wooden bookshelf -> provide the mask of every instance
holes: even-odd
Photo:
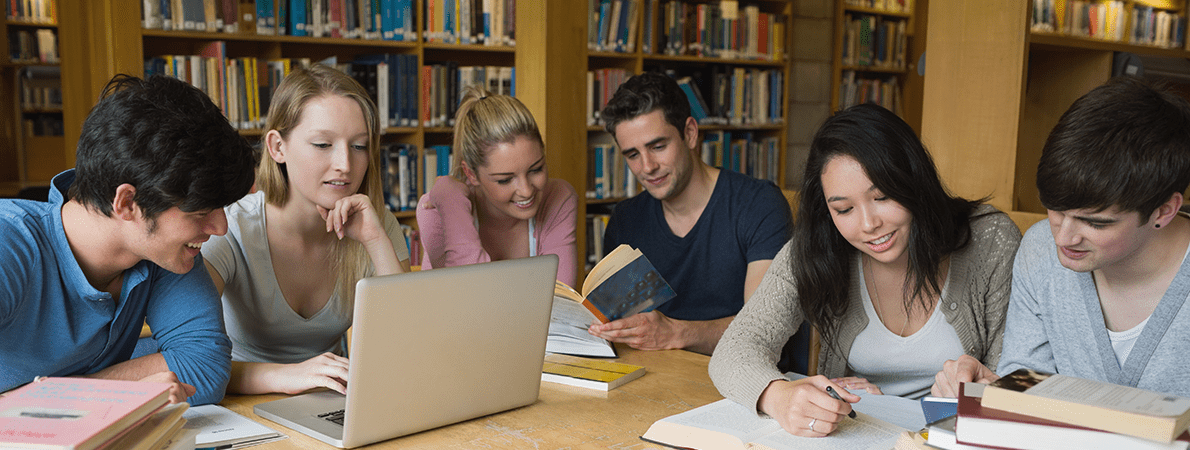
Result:
[[[759,140],[765,138],[776,138],[776,175],[773,181],[780,187],[784,187],[787,134],[789,124],[788,101],[792,85],[788,53],[792,47],[794,6],[793,0],[773,0],[741,1],[737,3],[740,18],[745,17],[745,7],[755,6],[760,13],[774,14],[783,26],[783,34],[776,54],[769,58],[759,55],[740,55],[736,57],[700,56],[685,54],[667,54],[661,43],[664,38],[664,7],[670,0],[637,0],[641,13],[636,15],[635,34],[635,46],[627,51],[617,52],[589,46],[587,37],[591,20],[588,15],[571,13],[572,19],[580,29],[579,46],[588,49],[569,59],[582,68],[577,79],[584,80],[587,71],[606,69],[625,70],[629,75],[661,69],[672,70],[679,75],[702,72],[707,75],[714,66],[724,69],[742,68],[779,71],[781,75],[780,118],[772,123],[748,123],[733,125],[706,122],[699,125],[701,139],[714,132],[750,132]],[[586,152],[584,157],[574,158],[579,182],[572,182],[580,197],[578,237],[578,249],[581,257],[580,268],[586,264],[587,242],[587,214],[606,214],[625,197],[589,198],[584,193],[594,190],[588,179],[588,169],[594,164],[588,149],[597,144],[614,145],[614,138],[605,131],[601,123],[589,124],[585,113],[580,119],[581,128],[586,130],[578,144]],[[716,2],[683,1],[692,5],[720,5]],[[585,92],[580,92],[575,104],[586,105]],[[700,88],[700,93],[709,103],[712,92]],[[657,22],[651,26],[646,26],[647,17]],[[631,179],[632,174],[625,169],[625,175]],[[655,30],[650,36],[645,29]],[[580,270],[580,284],[584,272]],[[598,16],[593,20],[598,24]]]
[[[12,186],[45,185],[59,171],[66,151],[65,140],[60,136],[32,134],[25,121],[37,121],[40,127],[51,122],[59,123],[62,119],[63,111],[59,105],[22,105],[22,72],[43,67],[59,67],[58,60],[42,60],[34,55],[28,58],[12,54],[12,48],[17,45],[13,41],[18,33],[27,33],[34,42],[38,30],[49,30],[58,35],[58,23],[51,17],[9,16],[10,12],[6,11],[0,27],[0,44],[4,49],[4,55],[0,62],[0,123],[0,182]],[[57,124],[54,129],[62,127]]]
[[[921,126],[921,98],[923,79],[917,74],[918,60],[924,51],[927,19],[924,14],[919,13],[927,8],[929,0],[879,0],[875,1],[845,0],[835,0],[835,10],[830,107],[835,111],[857,103],[869,102],[858,92],[848,95],[847,82],[858,84],[877,82],[895,86],[893,99],[886,99],[878,103],[896,112],[919,133]],[[869,42],[859,36],[859,25],[853,23],[862,19],[877,24],[903,25],[903,59],[895,57],[897,52],[891,50],[885,61],[864,61],[855,54],[860,48],[859,42]],[[887,38],[896,48],[899,32]],[[876,31],[872,29],[871,40],[876,41]]]
[[[930,2],[929,16],[949,19],[932,21],[928,39],[927,76],[923,102],[923,136],[947,185],[957,194],[969,198],[991,197],[990,202],[1001,210],[1045,213],[1038,199],[1035,181],[1036,167],[1046,138],[1060,116],[1077,98],[1111,78],[1115,51],[1160,57],[1190,58],[1183,43],[1176,50],[1046,32],[1030,32],[1030,3],[1016,0],[950,0]],[[1165,2],[1185,16],[1185,2]]]

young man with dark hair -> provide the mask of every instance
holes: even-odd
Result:
[[[48,202],[0,200],[0,342],[0,392],[30,382],[37,376],[75,376],[173,383],[170,400],[201,404],[218,402],[223,396],[230,370],[230,343],[224,331],[219,298],[199,256],[200,245],[212,235],[223,235],[227,226],[222,208],[247,194],[253,182],[257,153],[232,127],[204,93],[175,78],[153,77],[145,80],[121,75],[111,81],[84,123],[76,154],[76,167],[53,177]],[[143,324],[147,322],[161,351],[131,359]]]
[[[1186,355],[1190,353],[1190,262],[1186,258],[1190,244],[1190,219],[1180,211],[1190,179],[1190,102],[1132,77],[1118,77],[1078,99],[1062,117],[1045,143],[1036,178],[1041,201],[1048,211],[1048,224],[1038,222],[1025,233],[1014,263],[1013,283],[999,368],[995,372],[967,357],[948,362],[937,376],[934,395],[955,396],[960,381],[990,382],[1021,367],[1190,397],[1190,378],[1186,378]]]
[[[591,334],[646,350],[684,348],[710,355],[727,326],[757,286],[777,252],[789,238],[792,219],[790,209],[777,185],[706,165],[699,156],[698,124],[690,113],[690,105],[674,79],[660,73],[644,73],[632,77],[619,88],[601,114],[608,132],[614,137],[631,170],[648,192],[617,204],[604,236],[604,249],[626,244],[641,250],[679,295],[656,310],[591,327]]]

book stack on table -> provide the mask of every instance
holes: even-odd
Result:
[[[964,383],[958,401],[957,416],[930,423],[926,443],[934,447],[949,449],[1016,448],[1041,449],[1187,449],[1190,445],[1190,398],[1061,375],[1052,375],[1021,369],[985,386],[977,383]]]
[[[186,421],[182,416],[188,407],[187,403],[168,404],[170,384],[81,378],[58,378],[50,377],[37,380],[0,396],[0,448],[72,449],[79,450],[102,449],[119,449],[146,450],[195,448],[194,436],[182,430]]]

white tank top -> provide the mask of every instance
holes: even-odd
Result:
[[[848,357],[848,363],[857,377],[865,378],[870,382],[880,387],[884,394],[916,399],[929,394],[935,375],[946,360],[956,359],[965,352],[954,328],[947,321],[939,306],[946,300],[950,277],[949,272],[942,288],[941,296],[925,325],[915,333],[902,337],[889,330],[878,318],[866,288],[861,288],[862,303],[869,321],[867,326],[856,337]],[[858,274],[860,286],[866,286],[862,269],[862,257],[854,272]]]

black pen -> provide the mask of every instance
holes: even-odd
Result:
[[[828,386],[825,391],[831,396],[837,400],[842,401],[846,403],[846,401],[842,399],[832,387]],[[848,417],[852,418],[856,418],[856,413],[853,408],[848,414]]]

